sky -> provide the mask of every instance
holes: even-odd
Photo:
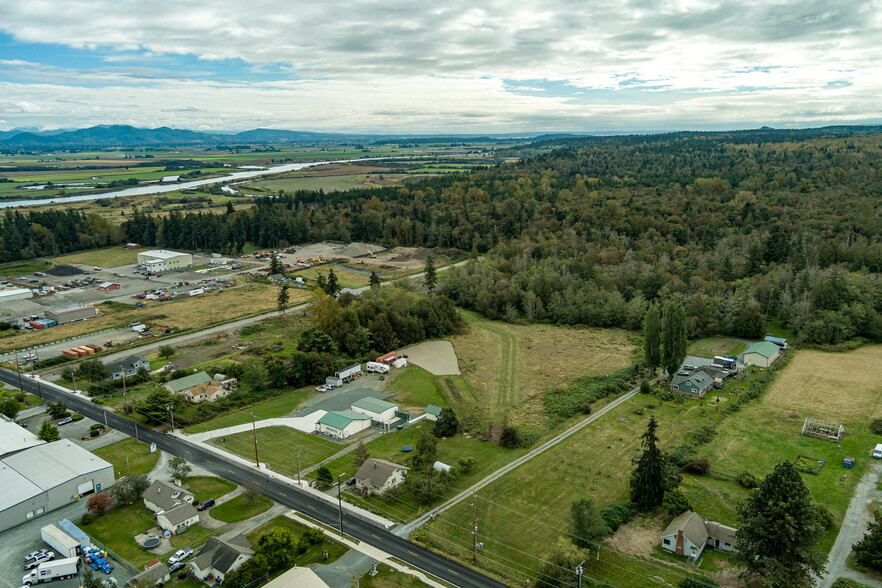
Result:
[[[234,131],[261,128],[340,132],[405,133],[510,133],[741,129],[882,123],[882,0],[721,0],[717,1],[593,0],[415,0],[247,0],[0,0],[0,130],[33,127],[44,130],[108,124]]]

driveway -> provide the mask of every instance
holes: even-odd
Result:
[[[366,397],[370,397],[382,400],[392,395],[374,389],[380,387],[378,378],[374,375],[365,375],[356,382],[348,384],[323,394],[312,397],[307,403],[295,416],[305,416],[317,410],[334,411],[340,411],[349,409],[353,402]]]
[[[866,532],[871,518],[870,507],[875,500],[879,499],[878,493],[876,489],[882,470],[882,463],[873,459],[870,466],[858,484],[847,511],[838,536],[830,553],[826,574],[818,584],[819,588],[829,588],[836,579],[840,577],[850,578],[871,586],[882,586],[880,582],[847,567],[846,560],[852,549],[852,545],[860,540]]]

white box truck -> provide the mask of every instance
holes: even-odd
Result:
[[[385,364],[377,362],[366,362],[366,371],[370,373],[388,373],[390,370],[389,366]]]
[[[54,524],[51,524],[41,528],[41,537],[45,543],[55,550],[59,558],[66,558],[75,557],[80,554],[80,543]]]
[[[66,579],[71,578],[77,575],[81,561],[79,556],[41,563],[35,570],[22,577],[22,584],[27,586],[59,579]]]
[[[882,443],[876,445],[872,455],[873,455],[874,458],[878,459],[882,459]]]

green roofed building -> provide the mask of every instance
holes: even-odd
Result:
[[[425,409],[426,419],[430,421],[437,421],[441,414],[442,408],[438,406],[430,404]]]
[[[364,414],[377,421],[384,422],[394,419],[398,406],[386,401],[371,397],[365,397],[354,402],[351,406],[352,411]]]
[[[745,366],[770,367],[778,358],[782,352],[782,348],[775,344],[767,341],[763,341],[751,345],[743,354],[743,362]]]
[[[349,410],[342,411],[329,411],[318,419],[316,426],[316,431],[338,439],[345,439],[366,429],[370,428],[371,424],[371,417],[367,415]]]
[[[166,389],[175,394],[181,393],[185,390],[189,389],[199,384],[208,383],[212,381],[212,379],[206,372],[202,371],[179,379],[173,380],[165,384]]]

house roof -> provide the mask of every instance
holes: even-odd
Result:
[[[154,480],[144,493],[143,498],[149,501],[165,511],[173,508],[178,504],[184,502],[184,496],[193,496],[192,494],[179,487],[160,480]],[[180,493],[176,499],[172,497],[176,492]]]
[[[685,384],[687,386],[694,386],[701,390],[705,390],[711,387],[713,383],[713,379],[708,373],[703,370],[696,370],[686,376],[675,375],[672,379],[671,383],[672,387],[676,386],[680,387]]]
[[[328,588],[328,585],[311,569],[307,567],[294,567],[265,585],[264,588]]]
[[[662,534],[663,537],[678,534],[681,530],[684,536],[695,546],[702,546],[707,542],[708,534],[704,519],[699,515],[692,511],[687,511],[674,518]]]
[[[397,405],[378,399],[371,397],[365,397],[353,402],[351,406],[355,408],[359,408],[379,414],[390,409],[397,409]]]
[[[164,510],[161,514],[171,525],[175,526],[194,517],[194,516],[198,517],[198,512],[195,507],[188,503],[182,503],[168,510]]]
[[[216,392],[224,390],[219,381],[213,380],[209,382],[196,384],[196,385],[189,388],[190,393],[195,396],[203,394],[209,396],[213,396]]]
[[[142,357],[136,355],[132,355],[119,361],[108,364],[106,365],[112,374],[123,369],[133,369],[139,363],[147,362],[149,366],[149,361]]]
[[[409,471],[407,467],[384,460],[369,458],[364,462],[355,475],[356,480],[365,484],[378,487],[382,487],[393,473],[398,470]]]
[[[185,377],[170,381],[166,385],[171,391],[176,393],[192,387],[200,383],[207,383],[211,381],[211,377],[204,371],[200,371],[200,372],[189,375]]]
[[[425,413],[431,414],[435,416],[440,416],[440,414],[442,410],[442,408],[438,406],[430,404],[425,409]]]
[[[318,419],[317,423],[325,424],[325,425],[342,430],[352,422],[355,420],[365,420],[371,418],[367,415],[349,410],[344,411],[329,411],[324,415]]]
[[[229,540],[224,540],[213,536],[197,553],[197,557],[190,563],[201,570],[213,569],[225,575],[236,561],[241,554],[253,556],[254,552],[245,536],[240,534]]]
[[[133,577],[127,582],[126,586],[147,585],[151,585],[169,576],[170,572],[169,568],[165,563],[159,562]]]
[[[780,352],[780,347],[773,343],[767,341],[763,341],[751,345],[744,353],[745,356],[751,353],[756,353],[768,359],[771,359],[778,356]]]
[[[707,522],[706,527],[708,534],[711,538],[719,540],[734,545],[736,540],[735,533],[736,535],[736,529],[717,522]]]

